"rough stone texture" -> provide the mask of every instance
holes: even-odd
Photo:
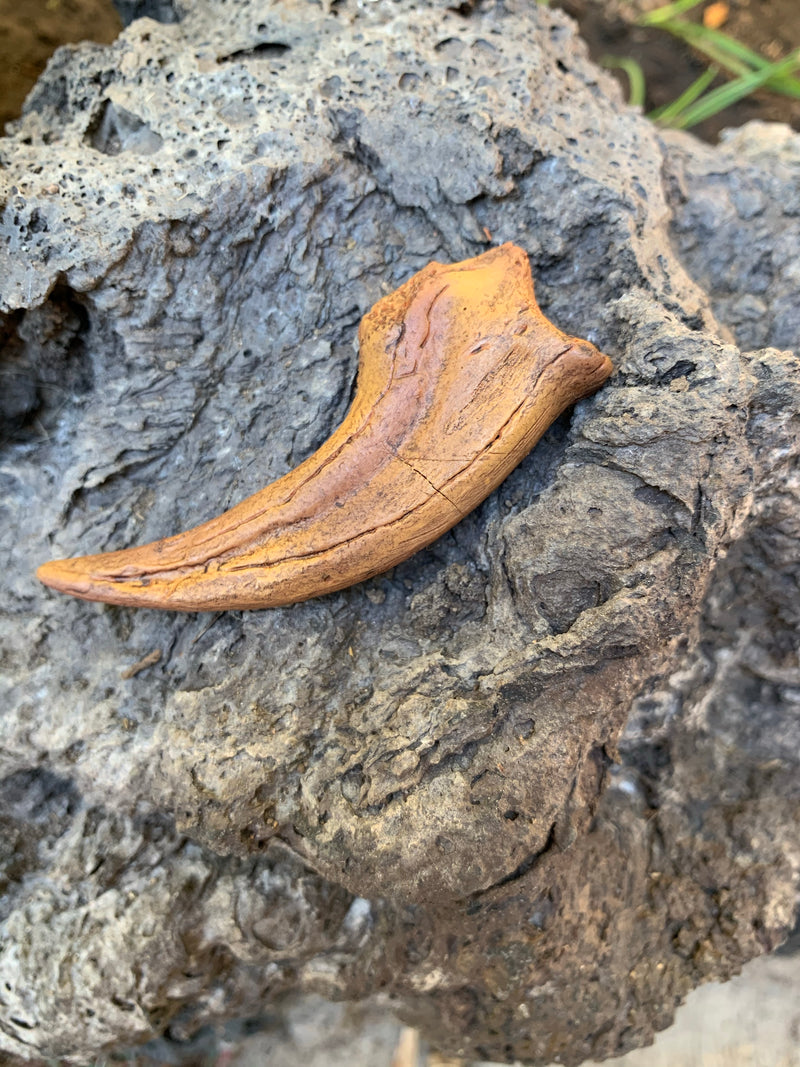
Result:
[[[0,1047],[13,1055],[84,1058],[166,1032],[180,1039],[210,1020],[256,1015],[288,990],[357,1001],[378,992],[440,1047],[497,1059],[579,1064],[646,1043],[699,981],[727,976],[780,941],[793,921],[800,857],[800,666],[798,662],[798,355],[754,346],[797,344],[798,139],[751,129],[717,150],[657,131],[623,106],[612,81],[590,65],[566,18],[524,1],[482,4],[466,15],[433,3],[288,0],[278,5],[204,1],[179,7],[180,22],[134,21],[113,46],[60,49],[0,151],[5,205],[0,263],[3,443],[0,543],[6,563],[2,616],[3,938],[0,944]],[[330,597],[271,612],[188,616],[96,606],[49,594],[31,576],[41,559],[143,542],[206,519],[295,465],[323,441],[345,414],[353,384],[355,325],[373,301],[428,262],[472,256],[492,241],[514,240],[529,251],[542,307],[561,328],[590,338],[613,357],[617,372],[602,391],[560,420],[500,490],[438,543],[386,575]],[[129,671],[157,649],[159,662]]]

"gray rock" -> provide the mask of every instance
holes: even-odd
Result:
[[[674,209],[673,232],[678,253],[694,278],[711,294],[716,316],[733,331],[738,345],[747,350],[771,345],[796,351],[800,345],[800,260],[797,251],[800,234],[800,189],[797,184],[800,153],[797,136],[786,125],[752,122],[740,130],[725,131],[723,152],[671,133],[668,138],[667,177]]]
[[[690,989],[777,945],[792,925],[798,866],[798,355],[755,346],[795,344],[797,138],[752,130],[717,150],[657,131],[622,104],[613,82],[591,65],[565,17],[526,2],[484,3],[469,15],[432,3],[288,2],[272,7],[207,1],[183,6],[179,25],[138,19],[112,45],[60,49],[0,149],[4,210],[0,268],[3,350],[2,548],[7,561],[2,615],[3,939],[0,946],[0,1047],[10,1055],[84,1059],[165,1033],[177,1041],[208,1022],[258,1014],[289,991],[357,1001],[380,991],[440,1048],[535,1063],[605,1057],[648,1042]],[[287,609],[193,617],[97,606],[48,593],[32,577],[41,560],[142,542],[199,523],[288,470],[323,442],[345,414],[353,386],[356,323],[373,302],[431,259],[456,260],[511,239],[529,252],[542,308],[564,330],[588,337],[612,356],[617,371],[603,390],[562,418],[494,495],[430,549],[366,584]]]

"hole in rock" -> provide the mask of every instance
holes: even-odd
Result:
[[[497,54],[497,48],[490,42],[482,38],[477,38],[472,44],[473,51],[480,56],[487,57]]]
[[[161,136],[139,117],[123,108],[106,99],[99,114],[87,130],[85,142],[101,153],[113,156],[126,151],[136,152],[141,155],[148,155],[159,151],[163,144]]]
[[[248,58],[274,58],[279,57],[291,50],[291,46],[285,43],[272,41],[265,41],[248,48],[240,49],[218,57],[219,63]]]
[[[661,373],[657,378],[658,384],[663,385],[667,384],[682,377],[688,377],[696,368],[696,364],[689,360],[682,359],[677,362],[670,368]]]
[[[15,312],[0,323],[0,441],[20,441],[42,437],[53,431],[62,411],[77,398],[89,392],[93,386],[94,374],[85,341],[90,327],[87,311],[67,286],[57,286],[44,304],[24,312]]]

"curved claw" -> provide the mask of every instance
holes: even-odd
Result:
[[[452,266],[433,262],[367,312],[359,326],[360,356],[356,397],[343,423],[315,453],[289,473],[220,516],[190,530],[144,546],[46,563],[36,572],[43,584],[78,597],[124,605],[191,611],[264,608],[288,604],[338,590],[389,569],[438,538],[491,493],[530,450],[555,418],[574,401],[595,391],[612,372],[611,361],[588,342],[564,335],[543,316],[536,303],[527,255],[517,246],[507,244]]]

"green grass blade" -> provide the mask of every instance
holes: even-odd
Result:
[[[688,128],[713,116],[767,83],[773,77],[785,75],[800,67],[800,49],[785,59],[771,65],[767,68],[742,76],[710,92],[688,108],[672,122],[677,128]]]
[[[724,34],[710,32],[697,24],[681,20],[673,20],[659,27],[684,41],[716,62],[737,74],[744,74],[755,69],[761,69],[770,62],[764,59],[745,46]]]
[[[650,12],[640,15],[635,21],[638,26],[659,26],[664,22],[682,14],[698,6],[704,0],[675,0],[675,2],[667,4]]]
[[[653,121],[663,126],[674,126],[679,115],[691,105],[704,93],[719,71],[717,67],[712,66],[705,71],[678,97],[670,103],[652,111],[648,116]]]
[[[765,83],[765,88],[777,93],[787,96],[800,99],[800,79],[791,76],[782,76],[778,75],[771,78]]]
[[[744,76],[755,70],[774,70],[775,63],[763,57],[742,43],[724,33],[706,28],[701,25],[680,19],[675,19],[659,25],[660,29],[664,30],[681,39],[719,65],[738,76]],[[777,75],[773,73],[765,84],[766,88],[784,95],[800,98],[800,79],[789,75]]]
[[[762,56],[747,45],[726,33],[699,25],[686,23],[693,26],[693,34],[697,47],[701,48],[705,45],[711,45],[719,49],[723,53],[741,61],[754,69],[761,69],[770,65],[771,61]]]
[[[643,71],[639,63],[631,57],[621,57],[606,55],[600,60],[603,67],[622,69],[625,73],[629,82],[629,105],[643,107],[645,100],[645,79]]]
[[[765,87],[785,95],[800,97],[800,80],[790,73],[785,75],[777,75],[773,72],[777,63],[766,59],[740,42],[724,34],[714,31],[706,30],[704,34],[695,36],[691,43],[698,49],[739,75],[747,73],[747,69],[765,71],[771,69],[773,73],[765,84]],[[709,48],[713,48],[718,56],[710,56]],[[740,69],[734,69],[732,64],[736,64]]]

